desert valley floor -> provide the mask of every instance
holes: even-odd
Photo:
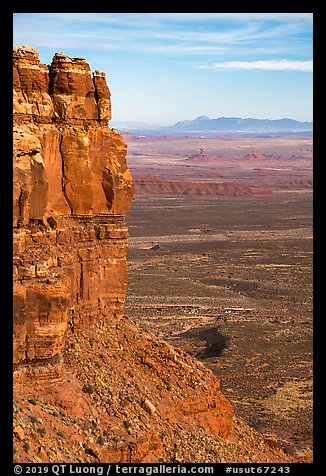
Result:
[[[128,146],[128,163],[135,181],[135,197],[128,218],[129,232],[127,314],[146,328],[199,359],[216,373],[221,382],[222,390],[233,405],[237,414],[277,445],[284,449],[297,452],[310,451],[312,447],[312,142],[310,138],[214,138],[210,139],[172,138],[134,138],[126,135]]]

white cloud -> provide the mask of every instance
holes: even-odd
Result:
[[[282,60],[274,62],[264,61],[250,61],[262,57],[285,57],[301,58],[305,55],[312,56],[311,24],[312,14],[304,13],[129,13],[35,13],[22,14],[14,14],[14,44],[31,44],[38,48],[48,48],[62,49],[73,55],[102,55],[107,51],[111,60],[121,52],[121,60],[127,57],[147,61],[152,58],[156,60],[170,58],[172,62],[179,56],[182,63],[191,60],[192,65],[201,61],[208,64],[196,67],[216,69],[262,69],[311,71],[309,62],[297,62]],[[247,61],[235,62],[229,60],[240,58]]]
[[[228,70],[256,70],[279,71],[292,71],[313,72],[313,60],[304,61],[294,60],[281,59],[279,60],[268,60],[246,61],[230,61],[218,63],[214,63],[207,65],[201,65],[198,67],[205,69]]]
[[[46,35],[53,36],[56,40],[56,44],[61,39],[72,43],[74,39],[77,47],[82,36],[91,44],[95,41],[113,42],[112,48],[124,48],[126,44],[138,45],[140,51],[146,51],[147,43],[152,43],[155,48],[158,42],[162,42],[162,51],[168,46],[167,51],[171,51],[175,47],[176,51],[189,51],[208,52],[216,49],[234,46],[241,47],[249,43],[254,50],[259,42],[279,42],[280,38],[286,38],[291,37],[291,41],[282,41],[283,48],[287,48],[294,43],[301,49],[301,41],[296,37],[304,28],[302,22],[311,18],[311,14],[281,13],[264,14],[258,13],[154,13],[108,13],[104,14],[92,13],[59,13],[39,14],[17,14],[14,18],[14,31],[16,36],[33,36],[34,43],[40,37],[40,43],[46,39]],[[233,20],[225,29],[223,22]],[[197,25],[206,27],[198,29]],[[167,40],[169,45],[164,45]]]

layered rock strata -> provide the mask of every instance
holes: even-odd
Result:
[[[127,280],[126,269],[127,229],[125,218],[133,196],[133,183],[126,161],[126,145],[121,135],[107,127],[111,114],[110,92],[103,73],[96,71],[92,74],[84,58],[71,58],[62,53],[56,53],[50,67],[40,63],[38,53],[33,47],[14,47],[14,218],[14,365],[27,369],[30,363],[40,364],[59,362],[66,333],[112,317],[119,319],[123,314]]]

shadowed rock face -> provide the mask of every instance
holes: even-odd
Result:
[[[126,254],[128,232],[124,218],[129,208],[133,195],[133,182],[126,163],[126,145],[121,135],[110,129],[107,121],[111,119],[110,92],[103,73],[96,71],[92,74],[84,58],[70,58],[62,53],[56,53],[50,67],[40,63],[38,52],[32,47],[20,46],[14,48],[14,245],[14,364],[49,361],[59,356],[64,346],[65,332],[114,316],[117,320],[122,316],[127,283]]]

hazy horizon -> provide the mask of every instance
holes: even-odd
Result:
[[[119,120],[111,119],[110,123],[133,124],[139,124],[145,126],[155,126],[164,128],[165,127],[173,126],[179,122],[188,121],[193,121],[207,115],[202,114],[202,115],[196,117],[186,118],[182,120],[172,124],[170,123],[160,124],[141,121],[136,121],[125,119],[127,120]],[[249,119],[258,120],[271,120],[275,121],[290,120],[297,120],[290,117],[283,117],[272,119],[267,118],[247,117],[224,116],[218,117],[207,117],[207,119],[238,119],[245,120]],[[313,123],[313,120],[309,121],[297,121],[303,123],[307,122],[308,123]]]
[[[312,107],[313,88],[312,83],[312,13],[14,13],[14,45],[31,45],[39,51],[41,63],[50,64],[54,54],[61,51],[72,57],[85,56],[93,72],[96,68],[105,72],[112,95],[112,121],[135,121],[164,126],[206,115],[211,118],[226,117],[269,119],[290,118],[301,122],[312,121],[313,114]]]

